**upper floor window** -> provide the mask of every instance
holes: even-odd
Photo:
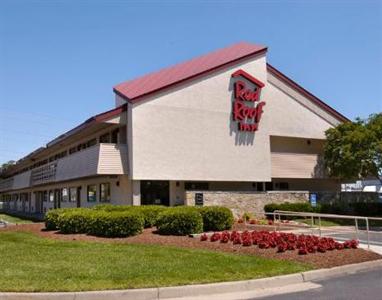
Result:
[[[110,132],[106,133],[100,136],[99,141],[100,139],[100,143],[110,143],[110,133],[108,133]]]

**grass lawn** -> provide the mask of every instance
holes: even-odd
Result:
[[[17,224],[21,224],[34,223],[31,220],[18,217],[9,215],[4,213],[0,213],[0,220],[2,220],[11,223]]]
[[[321,226],[325,227],[332,226],[340,226],[341,224],[340,222],[332,221],[334,220],[329,220],[321,219]],[[311,225],[311,219],[309,218],[303,219],[305,218],[300,218],[302,219],[292,219],[297,222],[306,224]],[[314,225],[317,226],[319,225],[319,221],[318,218],[314,218]],[[354,222],[353,220],[353,224],[354,226]]]
[[[106,289],[119,289],[153,287],[226,281],[250,279],[298,272],[311,269],[311,267],[293,262],[261,258],[255,256],[239,255],[212,251],[148,245],[135,245],[111,243],[57,241],[38,237],[30,233],[20,232],[0,232],[0,268],[1,272],[0,283],[0,291],[72,291]]]

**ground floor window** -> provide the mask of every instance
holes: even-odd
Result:
[[[87,201],[90,202],[96,202],[96,194],[97,186],[95,185],[88,185],[87,188]]]
[[[49,202],[54,202],[54,192],[55,191],[51,190],[49,192]]]
[[[169,181],[141,181],[141,201],[142,205],[153,205],[151,204],[160,205],[164,205],[168,206],[169,204]]]
[[[209,183],[207,182],[185,182],[185,189],[188,190],[198,190],[202,191],[203,190],[209,190]]]
[[[100,186],[100,202],[110,202],[111,200],[111,194],[110,183],[101,183]]]
[[[69,188],[69,196],[70,202],[76,202],[77,200],[77,189],[76,187],[73,187]]]
[[[68,202],[69,198],[69,193],[68,188],[63,188],[62,191],[62,202]]]

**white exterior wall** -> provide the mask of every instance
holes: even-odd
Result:
[[[317,139],[325,139],[324,131],[339,122],[302,95],[285,88],[281,89],[277,86],[281,82],[272,77],[272,82],[266,80],[271,76],[267,71],[265,55],[256,58],[155,95],[135,104],[129,104],[127,137],[129,142],[129,172],[133,179],[140,180],[145,179],[160,180],[233,181],[241,182],[270,181],[272,176],[270,142],[270,136],[278,136]],[[241,68],[266,84],[262,91],[261,100],[266,102],[259,128],[255,133],[238,132],[237,123],[232,121],[233,82],[231,74]],[[311,177],[312,164],[318,157],[309,157],[307,164],[308,168],[302,178]]]
[[[171,180],[266,181],[270,181],[270,152],[269,137],[267,133],[267,111],[265,111],[259,129],[255,134],[238,132],[236,122],[231,121],[233,95],[232,93],[233,81],[231,75],[233,71],[240,67],[265,83],[266,77],[265,56],[261,57],[251,61],[197,80],[184,87],[175,89],[132,106],[130,124],[133,124],[131,131],[132,145],[132,169],[130,173],[134,179],[150,179]]]

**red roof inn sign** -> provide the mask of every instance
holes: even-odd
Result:
[[[260,122],[263,111],[263,107],[265,106],[265,102],[261,101],[260,102],[261,90],[265,85],[260,81],[244,71],[240,69],[232,74],[232,78],[236,78],[240,77],[244,78],[250,82],[256,87],[252,88],[249,88],[244,81],[237,79],[234,83],[234,91],[233,116],[233,120],[238,122],[238,127],[239,131],[248,131],[253,132],[257,130]]]

